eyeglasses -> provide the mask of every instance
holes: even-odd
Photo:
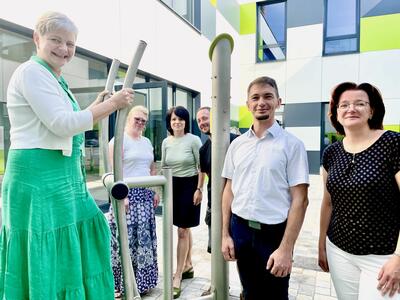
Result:
[[[138,123],[146,124],[147,122],[147,120],[141,118],[135,117],[134,118],[135,122]]]
[[[353,105],[354,109],[358,110],[362,110],[366,108],[369,104],[369,102],[363,101],[356,101],[358,102],[351,103],[345,102],[338,104],[337,108],[342,111],[346,111],[349,110],[351,105]]]

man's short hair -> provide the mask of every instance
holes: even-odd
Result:
[[[250,90],[253,85],[269,85],[273,88],[275,89],[277,98],[279,98],[279,94],[277,85],[275,80],[272,78],[266,76],[262,76],[257,78],[250,83],[247,90],[247,95],[249,95]]]
[[[210,113],[211,109],[209,106],[204,106],[200,107],[197,111],[198,112],[202,110],[208,110]]]

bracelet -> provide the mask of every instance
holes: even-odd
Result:
[[[198,187],[195,189],[198,190],[201,192],[203,192],[203,189]]]

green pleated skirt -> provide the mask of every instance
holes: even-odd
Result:
[[[114,300],[114,287],[110,256],[110,233],[107,221],[87,189],[79,146],[75,145],[71,157],[63,156],[61,151],[56,150],[36,149],[10,150],[2,190],[2,223],[0,242],[0,299],[15,300],[81,300]]]

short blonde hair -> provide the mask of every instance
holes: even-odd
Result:
[[[149,113],[148,109],[145,106],[141,105],[135,105],[129,112],[127,118],[126,126],[129,126],[129,124],[128,124],[132,117],[134,113],[139,112],[140,112],[147,116],[148,118]]]
[[[63,29],[69,32],[74,33],[76,37],[78,33],[78,29],[74,23],[64,14],[57,12],[49,11],[40,16],[35,26],[35,32],[42,36],[48,33],[53,32],[59,29]]]

